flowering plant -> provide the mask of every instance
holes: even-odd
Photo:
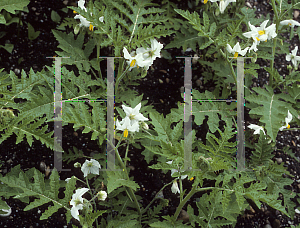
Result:
[[[57,54],[56,66],[48,66],[39,73],[22,71],[21,79],[14,73],[0,72],[0,118],[1,144],[13,134],[17,134],[16,143],[26,141],[32,147],[33,137],[55,152],[55,163],[73,163],[71,175],[61,180],[64,170],[55,167],[44,174],[34,168],[24,171],[18,165],[5,175],[0,174],[1,190],[0,212],[6,214],[8,208],[4,201],[12,196],[28,204],[25,211],[51,202],[51,207],[42,213],[41,219],[47,219],[60,209],[66,211],[66,222],[73,226],[92,227],[207,227],[235,226],[237,217],[249,208],[260,208],[261,204],[265,204],[294,219],[296,204],[292,200],[296,193],[285,188],[293,183],[292,179],[284,178],[283,174],[292,175],[283,165],[274,162],[274,153],[279,134],[299,130],[299,88],[300,76],[294,68],[286,76],[280,72],[276,63],[277,54],[286,55],[286,60],[297,66],[297,45],[290,55],[288,46],[283,35],[287,28],[292,37],[298,23],[289,19],[291,9],[297,8],[297,3],[271,1],[274,14],[272,21],[267,17],[256,18],[254,10],[233,0],[194,1],[189,7],[193,12],[181,9],[172,1],[162,1],[162,7],[149,1],[126,0],[100,1],[89,1],[79,0],[76,6],[68,6],[76,15],[66,19],[60,27],[66,28],[52,31],[59,44]],[[162,62],[180,66],[185,76],[184,89],[169,113],[163,113],[145,94],[153,94],[149,80],[143,95],[137,87],[152,75],[159,84],[166,84],[155,69]],[[56,131],[69,124],[87,136],[89,144],[98,149],[90,153],[84,146],[78,150],[75,146],[71,149],[59,143],[65,138]],[[195,52],[195,58],[188,56],[172,60],[170,48],[181,49],[184,55],[188,50]],[[261,87],[254,86],[254,78],[258,81],[261,68],[269,74],[269,81]],[[203,80],[197,79],[197,89],[192,82],[192,62],[196,66]],[[159,69],[174,78],[179,74],[179,69],[169,74],[167,70]],[[257,63],[258,59],[264,59],[268,64],[263,68]],[[244,122],[244,104],[248,110],[249,119]],[[184,209],[190,218],[185,221],[180,217]],[[153,171],[152,175],[139,172],[142,168]],[[105,76],[102,62],[104,58],[107,63]],[[155,85],[166,97],[167,90]],[[166,214],[171,205],[175,210]],[[48,127],[54,122],[54,132]],[[139,156],[138,165],[133,162]],[[168,102],[161,99],[164,107]],[[53,71],[57,73],[53,82]],[[178,81],[172,80],[174,86]]]

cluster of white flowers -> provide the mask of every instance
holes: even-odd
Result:
[[[286,124],[278,129],[281,131],[286,128],[289,129],[290,127],[289,123],[292,121],[292,115],[288,109],[288,114],[286,118],[285,117],[285,122]],[[254,133],[255,134],[260,134],[260,131],[264,131],[263,132],[265,136],[266,134],[263,127],[253,124],[251,124],[247,127],[254,130],[255,130]]]
[[[252,49],[255,53],[258,50],[257,45],[262,41],[266,41],[276,37],[277,36],[276,31],[276,26],[277,25],[273,24],[268,27],[266,27],[267,24],[269,20],[265,20],[261,25],[262,26],[257,27],[253,26],[249,21],[249,26],[251,30],[251,31],[242,34],[246,37],[251,38],[253,41],[252,46],[246,48],[242,51],[240,47],[239,42],[235,45],[233,49],[231,47],[228,43],[227,46],[227,51],[232,54],[234,54],[234,58],[236,58],[239,54],[243,56],[246,54],[247,50],[250,52]],[[295,68],[298,68],[298,61],[300,61],[300,57],[298,56],[297,55],[298,46],[296,46],[294,50],[289,54],[285,57],[287,61],[292,61],[293,64]],[[293,26],[300,26],[300,23],[296,21],[292,20],[285,20],[280,22],[281,25],[287,25],[293,28],[295,27]]]
[[[84,26],[89,28],[89,30],[93,31],[94,27],[86,18],[79,14],[75,16],[74,19],[79,19],[80,21],[79,27],[80,27]],[[84,5],[85,5],[85,0],[79,0],[78,3],[78,7],[85,11],[86,13],[87,11],[87,10]],[[103,22],[104,18],[103,16],[98,19],[100,20],[98,21]],[[92,17],[92,13],[90,13],[91,15]],[[73,12],[76,13],[76,11]],[[79,31],[75,32],[76,33]]]
[[[146,129],[148,129],[148,125],[143,121],[148,121],[149,119],[143,116],[139,111],[141,107],[141,103],[140,103],[134,108],[127,107],[124,105],[122,105],[122,107],[126,115],[126,117],[120,122],[117,120],[116,122],[117,130],[122,130],[124,133],[124,137],[127,137],[128,135],[128,131],[133,132],[139,132],[139,121],[141,121],[142,126]]]
[[[163,47],[163,44],[159,43],[156,39],[152,39],[151,42],[151,48],[146,49],[142,47],[138,48],[134,51],[129,54],[128,50],[125,47],[123,48],[124,58],[128,60],[127,62],[130,66],[130,70],[135,67],[145,67],[147,71],[151,65],[152,65],[154,60],[158,57],[160,58],[160,52]]]
[[[88,208],[89,206],[89,201],[81,197],[90,190],[87,188],[81,188],[76,190],[71,199],[70,204],[72,206],[71,211],[72,218],[73,217],[79,221],[80,221],[79,216],[79,210],[81,210],[84,208]],[[99,169],[101,169],[99,162],[93,159],[89,160],[91,161],[86,160],[82,166],[81,169],[85,177],[90,173],[99,175]],[[100,200],[104,201],[107,197],[107,193],[104,191],[99,191],[97,194],[97,198]],[[73,176],[71,178],[67,178],[65,181],[68,183]],[[75,166],[78,167],[78,165]]]

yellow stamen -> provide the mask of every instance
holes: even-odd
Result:
[[[267,40],[263,41],[266,42],[267,42]]]
[[[234,57],[235,58],[239,57],[238,56],[238,52],[235,52]]]
[[[288,123],[287,129],[291,128],[290,127],[290,125]]]
[[[193,177],[189,179],[190,181],[194,180],[194,177]]]
[[[258,30],[259,35],[261,35],[265,34],[265,31],[264,30],[260,30],[259,32]]]
[[[91,23],[89,26],[89,30],[92,31],[93,31],[93,25]]]
[[[134,67],[136,63],[136,61],[137,60],[133,59],[130,64],[130,67]]]
[[[74,11],[72,12],[75,14],[78,12]]]
[[[292,26],[292,24],[290,23],[287,24],[290,26]]]
[[[204,4],[206,4],[208,1],[209,0],[204,0]]]
[[[127,128],[124,132],[124,137],[127,138],[128,136],[128,132]]]
[[[259,41],[261,40],[257,37],[256,36],[257,41]]]

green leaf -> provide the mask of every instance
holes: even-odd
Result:
[[[0,24],[6,24],[6,21],[4,15],[1,14],[0,17]]]
[[[257,114],[260,118],[260,122],[264,123],[266,124],[265,128],[267,131],[267,133],[271,138],[274,142],[280,127],[286,123],[284,121],[287,115],[288,111],[292,112],[296,111],[289,102],[295,102],[290,96],[283,94],[274,94],[273,89],[266,85],[266,90],[261,88],[255,87],[252,89],[258,94],[252,94],[244,98],[250,102],[258,104],[260,106],[255,107],[250,110],[249,114]]]
[[[52,202],[53,205],[46,210],[42,215],[40,219],[46,219],[61,208],[66,209],[70,214],[69,202],[75,188],[75,179],[73,178],[67,183],[66,188],[65,195],[64,199],[58,198],[59,188],[59,176],[56,169],[54,168],[50,177],[50,181],[44,182],[44,176],[41,172],[34,168],[30,169],[25,173],[20,170],[20,166],[16,166],[4,177],[0,177],[0,181],[13,189],[17,189],[21,192],[15,194],[15,198],[21,199],[30,196],[37,198],[34,201],[29,203],[24,209],[24,211],[30,210],[50,202]],[[33,176],[33,182],[31,179]],[[19,172],[19,175],[16,174]]]
[[[59,31],[55,30],[52,30],[53,33],[55,37],[59,42],[60,44],[57,46],[63,50],[62,52],[58,51],[55,52],[60,56],[69,57],[71,58],[63,58],[62,60],[62,64],[72,65],[75,63],[80,72],[84,69],[86,72],[90,72],[91,64],[89,60],[89,56],[90,56],[95,46],[95,41],[91,38],[83,49],[84,35],[83,33],[79,33],[76,40],[75,41],[75,36],[72,32],[68,34],[64,32]]]
[[[214,21],[211,25],[210,29],[209,36],[212,37],[214,36],[217,29],[216,23]]]
[[[9,210],[10,208],[5,201],[1,200],[0,201],[0,210]]]
[[[34,40],[35,39],[39,36],[40,32],[41,31],[36,31],[36,33],[33,27],[29,22],[28,24],[28,37],[30,40]]]
[[[206,93],[198,93],[200,92],[196,90],[194,91],[193,92],[193,99],[198,100],[197,102],[193,102],[193,110],[192,115],[196,116],[194,121],[198,125],[202,125],[204,118],[205,120],[205,115],[209,117],[207,123],[211,132],[215,132],[217,129],[219,125],[220,118],[219,118],[218,114],[221,115],[221,119],[224,120],[231,120],[232,115],[233,117],[237,113],[233,110],[236,106],[236,104],[232,102],[228,106],[225,101],[221,102],[213,101],[217,99],[211,92],[207,91],[204,92]]]
[[[201,23],[199,14],[196,12],[192,13],[192,14],[187,11],[186,11],[179,9],[174,9],[176,12],[188,20],[191,25],[193,25],[193,28],[199,31],[198,36],[207,36],[207,34],[205,32],[205,26],[202,26]],[[207,23],[207,18],[206,18],[204,23]],[[209,21],[208,22],[209,24]]]
[[[203,13],[203,22],[205,30],[205,32],[208,32],[210,22],[209,19],[208,15],[204,12]]]
[[[107,186],[107,194],[111,193],[114,190],[122,186],[126,186],[132,188],[134,191],[140,187],[137,183],[131,180],[126,180],[126,177],[123,171],[115,171],[113,172],[107,172],[108,179],[106,180],[108,181]]]
[[[5,46],[1,45],[0,46],[1,47],[3,48],[10,53],[12,53],[12,51],[14,47],[14,45],[12,44],[5,44]]]
[[[30,1],[28,0],[4,0],[0,1],[0,12],[3,8],[4,9],[10,13],[15,14],[15,11],[18,10],[23,10],[24,7],[28,5]]]
[[[260,134],[259,139],[257,144],[255,144],[255,151],[252,152],[253,155],[251,157],[251,163],[255,166],[262,165],[266,165],[272,161],[271,159],[275,156],[272,154],[273,150],[272,146],[268,144],[268,141],[270,140],[267,139],[262,131],[260,131]]]
[[[57,23],[59,23],[61,19],[61,18],[57,12],[53,10],[51,12],[51,20]]]

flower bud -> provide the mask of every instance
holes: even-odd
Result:
[[[290,70],[294,68],[289,64],[287,67],[288,70]]]
[[[81,166],[82,165],[78,162],[77,161],[74,165],[75,168],[80,168]]]
[[[254,63],[257,61],[257,54],[255,52],[253,58],[251,58],[251,62]]]
[[[80,29],[80,25],[76,25],[74,29],[74,33],[75,35],[78,34],[78,33]]]
[[[215,15],[218,16],[219,16],[220,12],[219,8],[217,8],[215,12]]]
[[[105,201],[105,200],[107,197],[107,193],[104,191],[99,191],[97,194],[98,200],[100,200]]]
[[[149,129],[148,125],[144,122],[142,122],[142,127],[146,130],[148,130]]]
[[[283,40],[281,39],[279,39],[281,44],[282,47],[283,45]]]

